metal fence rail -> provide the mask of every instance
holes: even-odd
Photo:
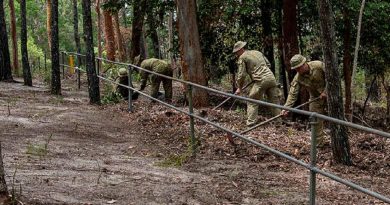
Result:
[[[390,133],[355,124],[316,113],[292,108],[239,96],[213,89],[187,81],[159,74],[131,64],[112,61],[101,58],[96,58],[99,66],[99,61],[103,61],[114,64],[128,67],[129,77],[129,85],[131,85],[131,74],[133,69],[135,69],[183,83],[188,85],[189,101],[189,110],[187,111],[174,106],[158,99],[150,96],[144,92],[139,91],[132,87],[118,83],[111,79],[106,78],[98,74],[99,78],[110,83],[125,87],[129,90],[129,96],[128,101],[129,111],[132,111],[132,106],[131,93],[136,92],[159,103],[172,109],[190,116],[190,130],[191,142],[194,142],[195,137],[194,130],[194,119],[196,119],[204,122],[222,130],[244,141],[264,149],[276,155],[286,159],[307,169],[310,171],[309,203],[313,205],[315,204],[316,191],[316,174],[320,174],[328,178],[338,182],[387,203],[390,203],[390,198],[377,193],[335,175],[331,173],[324,171],[316,166],[316,156],[317,152],[316,143],[316,127],[315,125],[319,119],[350,127],[367,132],[373,133],[381,136],[385,138],[390,138]],[[310,116],[311,132],[311,141],[310,164],[308,164],[302,161],[270,147],[247,137],[239,133],[219,125],[193,113],[192,98],[192,91],[193,87],[204,89],[208,91],[246,101],[269,107],[278,108],[301,114]],[[86,56],[73,52],[64,52],[62,53],[79,56]],[[64,57],[62,66],[66,67]],[[74,68],[86,72],[77,66],[78,65]],[[193,149],[195,149],[194,145],[191,145]],[[80,72],[77,72],[78,75],[80,76]]]

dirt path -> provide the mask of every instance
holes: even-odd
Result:
[[[159,165],[163,160],[171,155],[185,152],[188,134],[186,122],[181,124],[182,128],[171,126],[175,123],[185,122],[185,118],[165,108],[139,101],[135,105],[137,109],[135,113],[127,113],[125,103],[109,106],[89,106],[86,90],[78,91],[66,81],[63,86],[63,97],[56,97],[51,95],[46,87],[35,81],[36,86],[31,88],[18,84],[0,83],[0,138],[2,142],[7,183],[10,188],[14,188],[19,200],[26,204],[205,204],[308,204],[308,171],[271,155],[263,151],[256,151],[256,160],[252,157],[244,157],[250,148],[246,147],[242,148],[244,154],[238,154],[228,147],[225,141],[219,142],[220,146],[210,143],[216,140],[209,134],[213,131],[208,128],[199,128],[198,132],[209,136],[202,145],[200,152],[196,158],[191,159],[181,167],[164,167]],[[318,204],[379,204],[376,200],[357,193],[343,186],[320,177],[318,184]],[[368,187],[374,184],[385,189],[384,193],[389,193],[388,180],[388,169],[384,176],[364,180]],[[148,112],[158,113],[149,117]]]

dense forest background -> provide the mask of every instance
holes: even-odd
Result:
[[[220,82],[229,84],[233,80],[236,68],[235,59],[231,52],[233,44],[239,40],[247,41],[249,49],[261,50],[271,62],[273,71],[277,76],[286,96],[290,82],[295,74],[289,69],[289,58],[298,52],[314,60],[323,60],[320,33],[320,23],[316,1],[301,0],[285,1],[273,1],[269,0],[255,1],[228,0],[222,1],[213,0],[209,1],[197,0],[195,5],[184,5],[195,8],[196,14],[195,18],[200,42],[202,65],[207,83]],[[390,2],[377,0],[369,1],[348,0],[343,2],[330,1],[333,13],[339,71],[342,81],[347,116],[351,116],[351,101],[362,101],[376,103],[387,110],[387,118],[389,122],[390,87],[388,78],[390,53],[390,40],[389,23]],[[171,60],[174,67],[180,67],[180,60],[185,59],[180,53],[180,26],[178,9],[181,1],[159,0],[95,0],[91,6],[94,52],[100,57],[129,63],[139,53],[145,57],[154,57]],[[50,70],[50,20],[52,2],[48,0],[31,0],[26,2],[27,45],[30,65],[34,76],[42,76],[50,83]],[[81,1],[70,1],[58,0],[59,50],[85,53],[85,42],[79,38],[83,36],[83,19]],[[4,2],[6,28],[8,36],[12,70],[15,76],[22,75],[20,67],[22,58],[20,46],[21,12],[20,3],[10,0]],[[355,50],[359,27],[359,12],[362,8],[360,40],[360,45],[356,53]],[[354,57],[357,57],[355,75],[353,71]],[[183,68],[184,78],[187,69]],[[47,70],[37,69],[45,66]],[[302,98],[306,97],[303,91]]]

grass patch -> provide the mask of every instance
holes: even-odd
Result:
[[[33,144],[29,143],[27,147],[27,154],[35,156],[42,157],[46,156],[48,152],[48,145],[51,140],[52,136],[52,134],[51,134],[44,144]]]

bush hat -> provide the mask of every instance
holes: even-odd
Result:
[[[235,43],[233,49],[233,53],[235,53],[244,47],[247,43],[242,41],[239,41]]]
[[[301,66],[305,63],[306,63],[306,58],[303,56],[299,54],[297,54],[293,56],[290,61],[291,69],[295,69]]]
[[[128,73],[126,68],[120,68],[119,71],[119,76],[122,77],[127,76]]]

